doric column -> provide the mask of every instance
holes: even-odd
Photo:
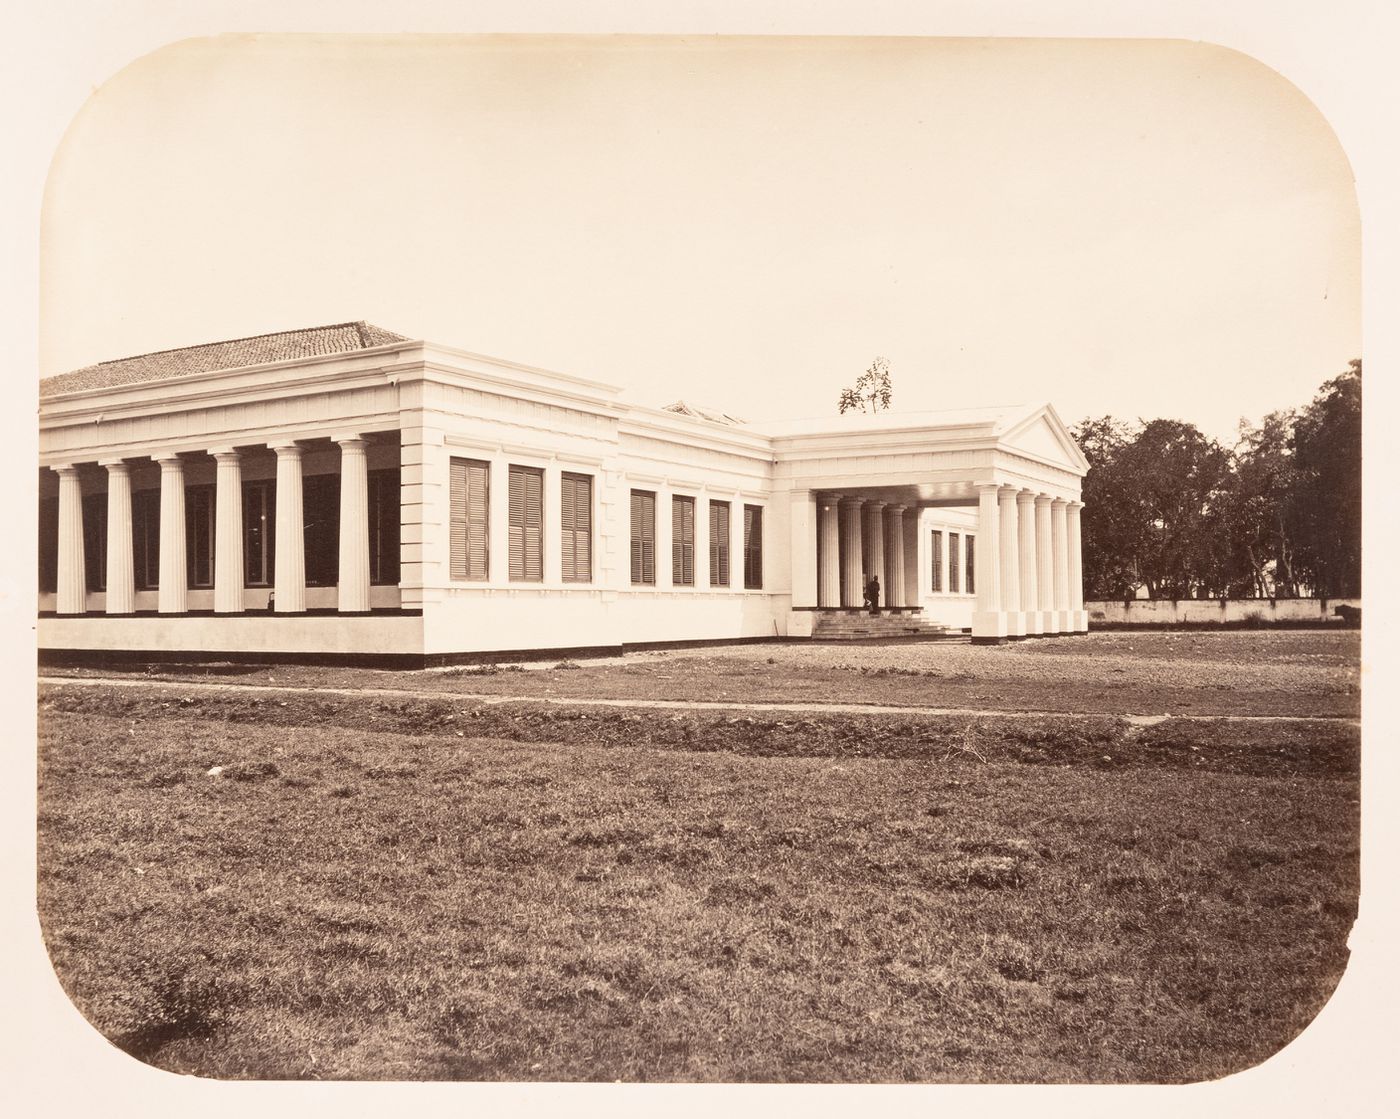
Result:
[[[820,501],[818,524],[818,605],[823,608],[834,608],[840,606],[840,556],[839,508],[836,498],[824,498]]]
[[[1020,543],[1018,521],[1017,488],[1004,486],[999,492],[999,574],[1003,608],[1007,615],[1007,634],[1014,638],[1024,637],[1026,633],[1020,587]]]
[[[1035,494],[1027,489],[1017,493],[1017,520],[1019,536],[1019,557],[1021,608],[1027,636],[1037,636],[1044,632],[1043,618],[1039,606],[1036,535]]]
[[[792,490],[790,498],[791,603],[792,608],[809,608],[818,605],[816,498],[810,490]]]
[[[1002,607],[999,582],[1000,570],[1000,517],[998,493],[1000,487],[995,483],[981,483],[976,486],[979,498],[975,556],[976,603],[973,616],[972,637],[974,643],[1002,643],[1007,635],[1006,616]]]
[[[859,607],[863,602],[862,565],[863,535],[862,531],[863,503],[860,499],[846,498],[840,502],[844,548],[842,572],[841,605],[845,607]]]
[[[216,463],[214,580],[214,612],[221,614],[243,612],[244,562],[243,500],[240,455],[230,447],[209,450]]]
[[[886,507],[885,513],[886,541],[885,553],[886,567],[884,600],[891,607],[905,606],[905,576],[903,519],[905,508],[902,504],[893,504]]]
[[[884,503],[877,501],[867,501],[864,506],[866,517],[865,538],[868,554],[868,561],[864,576],[865,581],[878,576],[882,582],[886,580],[884,549]],[[879,600],[881,605],[888,603],[888,588],[882,585]]]
[[[1053,598],[1056,633],[1071,633],[1068,582],[1068,551],[1066,501],[1061,498],[1054,498],[1051,507],[1052,547],[1053,551]]]
[[[370,583],[368,525],[369,512],[366,450],[367,441],[357,435],[335,437],[335,441],[341,448],[338,591],[337,608],[339,612],[365,613],[369,611],[369,593]],[[557,554],[558,516],[555,512],[555,553]]]
[[[57,588],[57,613],[62,614],[84,614],[86,607],[86,574],[81,485],[77,465],[61,465],[53,467],[59,476],[59,522]]]
[[[1038,599],[1042,620],[1042,634],[1054,635],[1060,632],[1055,614],[1054,604],[1052,515],[1051,510],[1052,500],[1048,495],[1040,494],[1035,499],[1037,578]]]
[[[917,607],[921,605],[920,585],[924,578],[923,572],[924,568],[920,561],[920,527],[922,519],[919,508],[906,508],[903,520],[904,580],[904,601],[900,604],[911,607]]]
[[[1071,630],[1075,632],[1088,632],[1088,619],[1083,597],[1081,518],[1082,502],[1072,500],[1067,506],[1068,568],[1068,582]]]
[[[175,453],[155,457],[161,467],[158,588],[158,613],[186,613],[188,584],[187,573],[185,491],[182,460]]]
[[[274,584],[274,610],[278,613],[300,613],[305,611],[305,560],[303,494],[302,449],[296,442],[271,446],[277,456],[276,479],[276,518]]]
[[[102,461],[108,476],[105,612],[111,616],[134,613],[134,573],[131,480],[128,465],[123,459]]]

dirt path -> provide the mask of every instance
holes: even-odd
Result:
[[[288,686],[215,682],[133,680],[124,678],[39,676],[40,685],[91,687],[166,688],[200,691],[283,693],[452,700],[492,705],[528,703],[564,707],[578,706],[693,711],[736,711],[753,710],[871,715],[957,716],[983,718],[1120,718],[1135,726],[1150,726],[1170,719],[1205,722],[1278,722],[1359,724],[1360,719],[1331,716],[1192,714],[1116,714],[1052,711],[885,705],[846,703],[780,702],[747,703],[741,702],[516,696],[440,691],[381,688],[346,688],[315,686]]]

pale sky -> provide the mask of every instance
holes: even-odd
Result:
[[[183,42],[137,61],[101,88],[74,122],[53,164],[44,207],[41,373],[152,350],[358,318],[412,336],[617,384],[643,404],[685,397],[758,419],[834,414],[838,395],[879,353],[891,361],[897,410],[927,410],[1050,400],[1069,424],[1087,415],[1183,418],[1229,440],[1239,419],[1302,403],[1361,352],[1359,222],[1349,165],[1327,122],[1297,89],[1265,66],[1231,50],[1180,41],[234,37]]]

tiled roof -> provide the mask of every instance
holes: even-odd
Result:
[[[350,352],[408,340],[403,336],[361,321],[287,331],[179,348],[104,362],[43,379],[40,383],[40,397],[163,380],[193,374],[301,358]]]

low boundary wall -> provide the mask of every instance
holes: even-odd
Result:
[[[1091,629],[1119,626],[1143,627],[1160,626],[1230,626],[1247,627],[1252,625],[1305,626],[1327,625],[1344,626],[1348,622],[1332,613],[1336,606],[1361,607],[1361,598],[1338,599],[1305,599],[1175,600],[1089,601],[1085,603]]]

